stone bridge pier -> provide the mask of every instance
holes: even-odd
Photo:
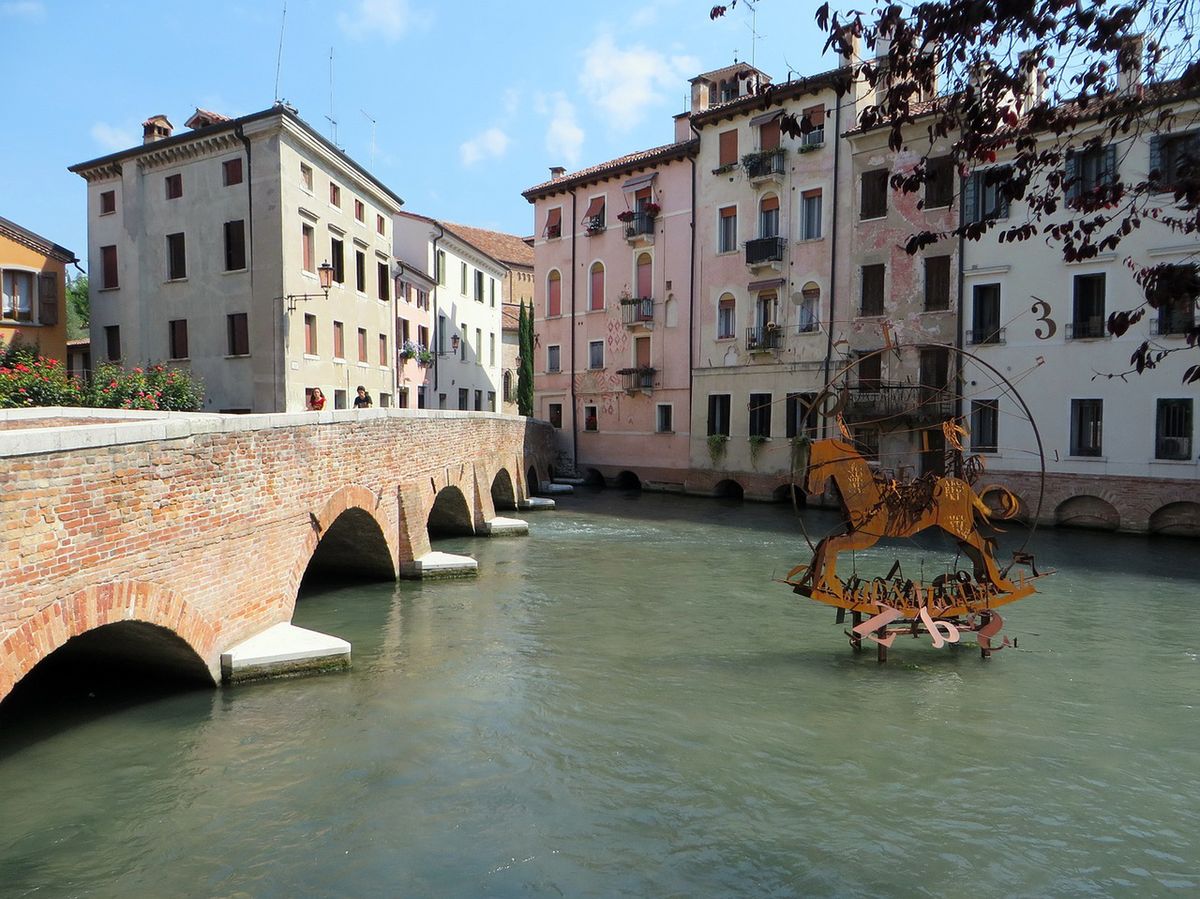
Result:
[[[61,409],[0,412],[0,667],[0,702],[40,663],[61,650],[98,665],[130,657],[191,678],[234,680],[348,665],[350,646],[342,641],[290,625],[300,583],[309,570],[372,578],[474,575],[475,559],[434,552],[430,535],[461,534],[496,536],[527,533],[526,523],[497,512],[533,507],[531,494],[553,460],[553,431],[546,423],[500,414],[378,409],[281,415],[233,416]]]

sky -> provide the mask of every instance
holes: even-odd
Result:
[[[6,137],[0,144],[0,215],[86,256],[85,182],[66,167],[141,143],[141,121],[165,113],[180,132],[197,105],[234,117],[267,108],[274,100],[281,22],[284,35],[277,93],[328,138],[331,97],[337,144],[405,200],[405,209],[447,220],[524,235],[532,232],[532,209],[520,192],[549,178],[548,167],[561,164],[572,170],[673,141],[672,115],[684,110],[691,77],[738,60],[753,61],[776,80],[830,68],[813,16],[817,4],[796,0],[758,0],[753,42],[750,13],[742,5],[721,20],[709,21],[710,0],[557,0],[290,0],[283,1],[0,0],[0,21],[6,71],[0,90]]]

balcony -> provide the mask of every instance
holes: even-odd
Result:
[[[656,216],[645,212],[633,213],[633,217],[624,223],[626,240],[633,244],[653,242],[654,237]]]
[[[1105,338],[1107,334],[1104,318],[1094,316],[1089,318],[1067,323],[1066,328],[1066,339],[1070,340],[1081,339],[1094,339]]]
[[[779,349],[782,345],[783,330],[777,325],[771,325],[749,328],[746,333],[746,349],[751,352],[765,352]]]
[[[760,266],[783,261],[786,247],[786,239],[782,237],[765,237],[747,241],[745,248],[745,261],[748,266]]]
[[[784,149],[771,150],[747,155],[742,159],[751,183],[765,180],[781,180],[784,172]]]
[[[627,393],[648,392],[653,391],[656,374],[656,369],[647,365],[634,368],[621,369],[615,372],[623,378],[623,388]]]
[[[859,385],[849,390],[846,407],[847,419],[864,419],[901,418],[916,422],[935,422],[953,416],[955,409],[955,397],[950,388],[938,388],[904,384],[892,384],[873,382]]]
[[[966,340],[968,345],[1001,345],[1006,343],[1005,328],[989,327],[987,328],[977,328],[968,330],[966,334]]]
[[[622,320],[627,327],[647,326],[653,324],[654,318],[654,298],[644,297],[646,298],[628,298],[620,300]]]

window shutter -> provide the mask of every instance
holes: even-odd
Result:
[[[59,312],[58,279],[55,273],[39,275],[39,302],[38,319],[41,324],[54,325],[59,322]]]
[[[1116,145],[1110,144],[1104,148],[1104,167],[1102,177],[1102,181],[1103,185],[1110,188],[1116,183],[1117,177],[1117,166]]]
[[[978,222],[980,218],[977,203],[980,173],[973,173],[965,179],[963,189],[963,217],[966,222],[971,223]]]
[[[1162,136],[1156,134],[1151,137],[1149,155],[1149,177],[1150,181],[1160,183],[1165,180],[1161,171],[1162,161],[1162,145],[1163,141]]]
[[[1067,200],[1072,201],[1077,200],[1080,194],[1080,185],[1078,179],[1078,158],[1074,152],[1069,152],[1067,156],[1065,167],[1066,180],[1068,185],[1067,192]]]
[[[1006,166],[1003,170],[1003,176],[996,186],[997,206],[996,219],[1007,219],[1009,215],[1009,199],[1003,188],[1011,178],[1011,168]]]
[[[737,144],[737,130],[730,130],[719,134],[719,165],[723,166],[736,164],[738,151]]]

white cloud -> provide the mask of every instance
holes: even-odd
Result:
[[[604,34],[597,37],[584,52],[583,66],[579,77],[582,92],[600,111],[609,126],[625,132],[638,124],[650,108],[659,104],[674,92],[682,96],[686,89],[686,80],[699,72],[699,61],[689,56],[669,56],[640,45],[621,48],[616,46],[611,35]]]
[[[554,93],[548,102],[540,100],[538,104],[552,115],[546,134],[546,148],[557,159],[572,167],[578,163],[584,139],[584,132],[577,122],[574,107],[563,93]]]
[[[338,17],[339,26],[350,37],[359,39],[380,37],[389,41],[396,41],[415,28],[428,25],[428,17],[413,10],[410,0],[359,0],[353,10],[340,13]]]
[[[126,149],[138,143],[138,137],[136,133],[130,130],[102,122],[97,122],[90,128],[90,133],[94,141],[106,150],[113,151]]]
[[[510,143],[510,139],[504,131],[497,127],[487,129],[466,141],[460,145],[460,155],[463,165],[471,166],[485,158],[501,158],[505,153]]]
[[[0,3],[0,14],[17,18],[22,18],[33,21],[45,19],[46,11],[44,4],[38,0],[11,0],[13,1]]]

